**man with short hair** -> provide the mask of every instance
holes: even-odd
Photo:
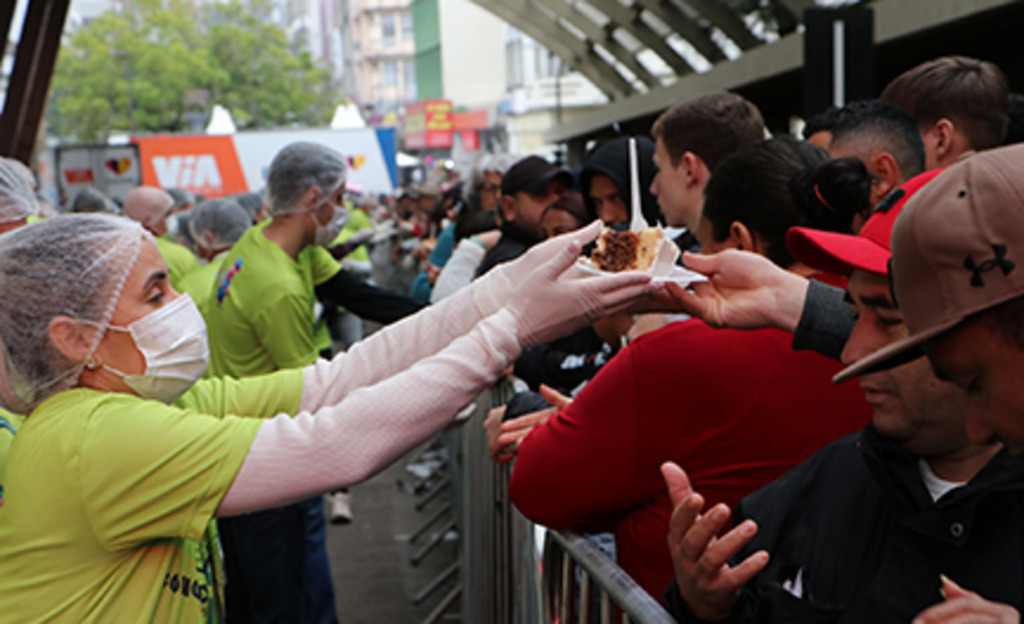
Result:
[[[922,358],[888,370],[871,372],[859,380],[875,413],[868,429],[830,445],[779,480],[743,500],[737,510],[738,527],[713,541],[729,519],[728,509],[718,506],[700,515],[703,501],[676,466],[663,468],[675,503],[670,540],[678,579],[666,592],[666,602],[681,621],[785,622],[794,621],[906,621],[941,600],[944,587],[940,573],[991,597],[1021,605],[1024,574],[1019,527],[1024,519],[1024,465],[1010,457],[993,440],[968,438],[966,398],[954,385],[939,381]],[[907,195],[896,207],[873,216],[858,237],[796,228],[787,239],[794,254],[806,264],[851,276],[847,299],[859,316],[841,357],[847,364],[905,338],[908,330],[889,290],[889,233],[906,199],[935,175],[925,173],[903,187]]]
[[[702,210],[704,189],[712,173],[730,156],[765,139],[764,119],[755,105],[738,95],[724,92],[713,92],[696,97],[676,105],[664,112],[654,123],[650,132],[656,143],[654,161],[657,171],[649,190],[656,196],[668,226],[695,230]]]
[[[905,72],[890,82],[881,95],[881,99],[891,102],[906,111],[914,121],[921,135],[926,151],[926,169],[946,167],[956,162],[963,153],[994,148],[1002,144],[1007,129],[1008,89],[1005,77],[999,68],[992,63],[961,56],[948,56],[925,62]]]
[[[869,202],[873,209],[895,189],[911,178],[924,171],[925,161],[924,147],[916,127],[910,117],[896,105],[880,100],[866,100],[851,103],[838,111],[830,129],[831,138],[827,149],[834,158],[854,157],[860,160],[874,177]]]
[[[123,210],[125,216],[139,223],[155,237],[158,249],[168,265],[169,274],[168,278],[172,286],[178,291],[182,278],[199,267],[197,260],[190,250],[184,246],[169,240],[165,236],[168,231],[167,218],[175,207],[175,201],[169,193],[157,187],[141,186],[131,191],[125,199]]]
[[[221,263],[211,288],[212,296],[205,310],[210,339],[210,371],[213,376],[246,377],[313,364],[317,359],[315,302],[319,299],[336,303],[362,316],[385,323],[420,309],[414,301],[374,288],[345,272],[324,247],[334,241],[345,222],[344,198],[347,174],[345,158],[332,149],[317,143],[300,142],[287,145],[273,159],[267,176],[267,197],[272,219],[247,229]],[[226,594],[228,622],[335,622],[333,588],[325,545],[322,498],[317,497],[285,507],[219,521],[229,581]]]
[[[502,237],[488,252],[477,271],[478,276],[485,274],[495,266],[518,257],[532,246],[543,239],[541,221],[544,211],[574,184],[571,174],[538,156],[529,156],[514,164],[505,174],[502,179],[498,213]]]

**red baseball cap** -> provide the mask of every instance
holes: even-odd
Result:
[[[933,170],[918,175],[906,182],[887,196],[877,207],[858,235],[851,235],[799,227],[790,228],[786,237],[787,246],[797,260],[815,269],[837,275],[849,276],[855,268],[881,275],[888,275],[889,269],[891,232],[897,218],[910,198],[937,175],[942,170]]]

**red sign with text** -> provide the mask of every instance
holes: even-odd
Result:
[[[406,105],[406,113],[404,126],[405,132],[404,144],[406,149],[447,149],[453,146],[453,126],[452,103],[447,100],[427,100]]]

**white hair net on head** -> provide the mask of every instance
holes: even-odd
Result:
[[[98,214],[74,214],[38,222],[0,236],[0,338],[6,351],[6,365],[10,385],[19,398],[31,409],[48,397],[75,386],[86,362],[73,362],[63,355],[51,341],[49,331],[50,321],[59,316],[71,317],[100,328],[108,327],[128,276],[138,259],[143,239],[153,240],[139,224],[118,216]],[[89,357],[96,350],[105,331],[96,331],[89,346]]]
[[[192,211],[188,224],[193,238],[198,245],[210,250],[219,250],[233,246],[252,223],[249,213],[240,204],[233,200],[225,198],[204,201]]]
[[[0,223],[4,223],[21,220],[38,213],[38,202],[31,182],[24,174],[25,166],[19,162],[6,158],[0,158]]]
[[[285,146],[272,160],[267,176],[267,185],[266,190],[270,215],[281,216],[299,212],[301,208],[299,203],[303,195],[312,188],[318,188],[323,199],[327,198],[347,181],[347,164],[345,158],[335,150],[322,144],[310,142],[297,142]]]

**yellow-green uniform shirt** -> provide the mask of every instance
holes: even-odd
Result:
[[[208,314],[206,309],[213,297],[217,273],[224,257],[219,256],[212,261],[189,273],[179,280],[179,284],[176,289],[180,292],[189,294],[205,318]]]
[[[281,369],[306,366],[316,361],[318,353],[314,336],[316,322],[314,314],[315,287],[336,274],[341,266],[320,246],[306,247],[295,260],[263,235],[266,222],[248,229],[225,258],[216,277],[214,297],[208,308],[207,319],[211,358],[210,367],[213,375],[240,378]]]
[[[168,266],[169,280],[175,290],[179,290],[180,280],[193,271],[198,269],[199,265],[195,256],[187,247],[161,237],[156,237],[157,247]]]
[[[182,623],[221,622],[223,610],[219,597],[215,557],[203,535],[242,464],[263,419],[282,412],[296,414],[301,399],[302,370],[295,370],[247,380],[202,380],[173,407],[122,393],[105,393],[89,389],[70,389],[44,401],[25,419],[11,448],[6,475],[6,501],[0,512],[0,619],[6,622],[95,622]]]
[[[18,429],[24,420],[22,416],[13,414],[4,410],[0,410],[0,508],[2,508],[4,501],[4,480],[8,453]]]

